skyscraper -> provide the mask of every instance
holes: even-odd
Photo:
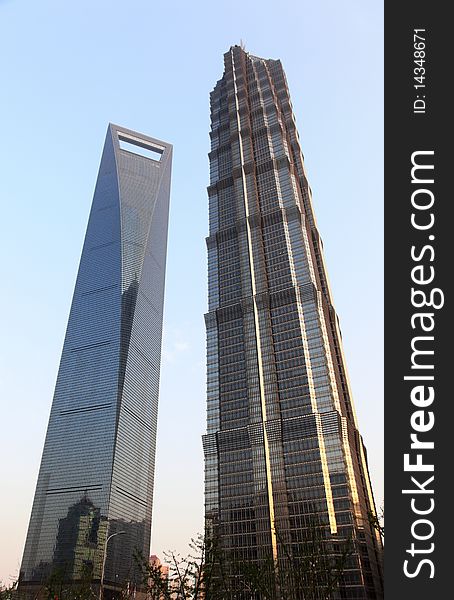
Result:
[[[205,315],[207,334],[207,434],[203,437],[205,458],[205,514],[207,531],[215,537],[232,564],[272,560],[281,572],[292,556],[302,557],[316,530],[324,549],[334,557],[348,548],[337,597],[344,599],[382,598],[382,543],[379,535],[370,522],[375,510],[364,445],[358,430],[342,348],[341,336],[325,269],[321,241],[313,211],[311,197],[285,75],[280,61],[257,58],[236,45],[224,55],[225,71],[211,94],[211,131],[208,258],[209,286],[209,312]],[[320,594],[324,584],[320,579],[314,583]],[[305,570],[316,569],[315,560]],[[232,579],[239,574],[231,567]],[[328,597],[307,594],[300,597]]]
[[[149,553],[153,489],[168,219],[172,150],[172,145],[114,125],[109,124],[89,219],[62,354],[21,568],[19,591],[24,595],[37,590],[50,577],[68,584],[88,579],[100,583],[105,552],[104,583],[108,591],[135,579],[133,553],[137,547],[147,557]]]

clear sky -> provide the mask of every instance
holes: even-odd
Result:
[[[154,507],[152,551],[159,555],[171,547],[185,553],[188,539],[202,529],[203,495],[203,461],[201,436],[205,428],[205,365],[206,257],[209,126],[209,92],[223,73],[223,53],[242,40],[250,53],[267,58],[280,58],[286,71],[325,253],[336,308],[339,315],[360,428],[368,449],[369,463],[378,505],[383,499],[382,457],[383,351],[382,313],[383,193],[382,177],[383,159],[383,32],[382,3],[369,0],[281,0],[155,1],[147,0],[79,0],[73,3],[56,0],[0,0],[1,143],[0,148],[0,274],[3,292],[0,296],[0,390],[1,414],[0,457],[0,581],[8,582],[19,569],[75,279],[107,125],[109,121],[173,143],[174,153]]]

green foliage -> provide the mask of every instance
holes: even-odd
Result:
[[[238,598],[246,598],[253,600],[330,600],[340,583],[352,551],[352,545],[348,542],[337,541],[328,536],[324,527],[309,527],[306,538],[299,544],[288,544],[279,538],[280,557],[277,562],[271,557],[255,561],[242,560],[237,556],[222,550],[219,541],[199,536],[191,541],[191,553],[185,558],[174,552],[169,552],[164,555],[169,567],[168,573],[164,573],[162,566],[152,565],[143,557],[135,556],[141,571],[149,600],[234,600]]]
[[[147,595],[147,600],[235,600],[240,599],[259,600],[328,600],[334,597],[352,553],[352,544],[348,541],[340,541],[331,536],[321,524],[309,524],[300,543],[290,543],[277,533],[279,558],[276,562],[272,556],[264,556],[258,561],[245,560],[239,552],[228,552],[223,550],[219,539],[200,535],[191,541],[189,554],[184,557],[175,552],[167,552],[163,555],[168,567],[152,563],[140,553],[136,553],[134,558],[141,574],[142,583]],[[88,565],[81,580],[76,583],[66,584],[64,570],[58,568],[50,575],[37,595],[52,600],[98,600],[99,589],[92,581],[92,569]],[[0,588],[0,600],[16,600],[16,583],[9,587]],[[133,600],[136,596],[135,589],[127,585],[117,596],[119,600]]]
[[[17,588],[17,584],[18,582],[17,581],[8,586],[4,586],[4,585],[0,583],[0,600],[12,600],[14,597],[15,592]]]
[[[368,513],[369,522],[372,528],[379,532],[380,535],[383,541],[384,537],[384,510],[383,505],[380,509],[379,513],[371,512]]]

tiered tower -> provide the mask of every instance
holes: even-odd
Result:
[[[207,403],[207,433],[204,437],[206,473],[205,511],[207,531],[212,533],[232,564],[273,560],[282,573],[291,554],[304,562],[304,552],[316,530],[333,559],[349,547],[337,596],[344,599],[382,598],[382,542],[370,519],[375,512],[364,445],[358,430],[342,347],[341,336],[324,265],[321,239],[317,227],[285,75],[280,60],[267,60],[250,55],[242,47],[234,46],[224,55],[225,71],[211,94],[211,136],[209,202],[210,227],[208,239],[209,311],[206,315],[208,396]],[[316,583],[321,594],[323,582]],[[239,576],[232,567],[232,578]]]

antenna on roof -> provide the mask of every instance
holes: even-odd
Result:
[[[242,49],[242,50],[246,51],[246,46],[242,39],[240,37],[240,46]]]

